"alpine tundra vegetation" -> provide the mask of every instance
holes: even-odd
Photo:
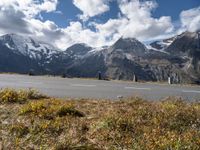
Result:
[[[200,102],[194,102],[190,103],[175,97],[170,97],[160,101],[148,101],[135,97],[116,101],[85,99],[65,99],[65,101],[60,99],[50,98],[41,94],[34,90],[18,91],[10,89],[2,89],[0,92],[0,145],[2,149],[53,149],[57,150],[66,149],[72,149],[76,150],[81,149],[90,150],[97,149],[135,149],[137,150],[146,149],[150,150],[159,149],[195,150],[200,149]]]

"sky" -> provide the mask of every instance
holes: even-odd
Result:
[[[112,44],[120,38],[136,38],[142,42],[148,42],[168,38],[186,31],[194,32],[200,30],[200,0],[0,0],[0,35],[13,33],[25,36],[29,36],[34,38],[51,44],[63,50],[76,43],[84,43],[94,47],[99,47]]]

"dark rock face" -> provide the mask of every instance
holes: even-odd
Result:
[[[105,75],[106,66],[104,60],[104,55],[101,53],[97,53],[99,54],[91,54],[83,58],[76,61],[72,66],[68,67],[67,72],[70,76],[74,77],[89,77],[93,78],[94,77],[96,78],[98,76],[98,72],[100,71]]]
[[[170,75],[175,81],[179,81],[187,83],[200,83],[200,42],[198,32],[194,33],[186,32],[175,37],[161,41],[157,41],[151,44],[152,49],[147,49],[145,45],[133,38],[121,38],[115,43],[112,46],[103,48],[98,50],[84,44],[76,44],[70,47],[65,51],[60,51],[49,45],[35,40],[31,38],[23,37],[19,37],[16,35],[7,35],[0,37],[0,72],[8,72],[27,73],[31,70],[36,74],[53,74],[60,75],[65,74],[69,77],[97,77],[100,70],[103,77],[107,78],[123,80],[133,80],[134,76],[137,76],[139,80],[150,81],[166,81]]]
[[[85,45],[87,44],[80,43],[78,44],[73,45],[70,47],[66,49],[68,50],[65,51],[68,55],[73,56],[81,56],[87,54],[91,49],[92,51],[92,47]]]
[[[32,60],[31,59],[19,54],[13,53],[13,51],[6,47],[0,44],[0,71],[3,72],[10,72],[23,73],[27,73],[31,70],[34,70],[35,73],[39,73],[42,69],[38,64],[36,61]]]
[[[184,55],[192,55],[192,54],[200,49],[199,45],[200,41],[198,37],[198,33],[199,35],[200,33],[196,32],[192,33],[190,32],[186,32],[182,34],[176,37],[176,38],[172,44],[166,48],[166,52],[167,51],[173,54],[178,55],[182,54],[182,55],[186,54]]]
[[[138,79],[147,80],[153,80],[153,78],[146,73],[145,72],[141,65],[138,62],[148,51],[144,45],[142,43],[135,39],[129,39],[131,38],[125,39],[121,38],[107,50],[106,58],[105,60],[107,69],[105,74],[109,77],[113,78],[113,79],[133,80],[134,75],[138,76],[140,78]]]
[[[182,76],[186,76],[185,78],[189,79],[189,81],[199,82],[200,80],[200,68],[199,70],[200,64],[200,33],[198,32],[190,33],[192,32],[186,32],[182,34],[178,36],[177,36],[173,43],[168,47],[166,49],[167,52],[170,52],[171,55],[174,55],[179,57],[180,58],[185,58],[187,61],[184,63],[182,68],[180,69],[184,71],[183,72]]]

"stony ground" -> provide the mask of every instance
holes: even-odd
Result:
[[[62,100],[50,98],[41,94],[34,90],[22,91],[24,90],[17,91],[10,89],[5,89],[0,91],[0,145],[1,149],[21,149],[30,150],[35,149],[70,150],[120,150],[124,149],[131,150],[155,150],[159,149],[168,150],[200,150],[200,102],[188,103],[177,98],[167,98],[159,102],[145,101],[139,98],[131,98],[117,101],[97,100],[90,100],[82,99],[76,100],[70,99]]]

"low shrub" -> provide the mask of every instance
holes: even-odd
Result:
[[[57,115],[60,117],[68,115],[76,117],[84,117],[84,114],[81,112],[75,109],[73,108],[75,107],[70,107],[67,105],[63,105],[65,106],[61,106],[57,111]]]
[[[81,112],[75,109],[73,105],[70,103],[65,102],[60,100],[50,99],[51,100],[46,100],[36,101],[30,102],[24,106],[20,109],[20,114],[23,115],[29,114],[40,117],[40,118],[51,119],[55,118],[56,117],[70,116],[77,117],[84,117],[84,114]]]
[[[28,100],[39,99],[46,98],[48,97],[44,95],[39,93],[38,91],[32,89],[26,90],[17,90],[6,88],[8,89],[4,89],[0,90],[0,103],[23,103]]]
[[[0,93],[0,102],[3,103],[12,103],[25,101],[24,97],[20,97],[19,93],[17,91],[10,89],[3,89],[5,90],[1,90]]]

